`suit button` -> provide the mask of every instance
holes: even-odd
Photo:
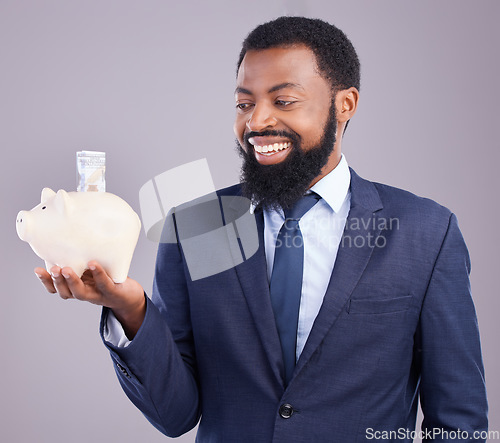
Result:
[[[293,407],[289,404],[282,404],[279,409],[279,413],[282,418],[287,419],[291,417],[293,415],[294,411]]]
[[[117,363],[116,364],[118,368],[127,378],[131,378],[128,372],[121,364]]]

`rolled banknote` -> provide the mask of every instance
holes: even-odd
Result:
[[[105,181],[105,152],[91,151],[77,151],[77,178],[78,182],[77,189],[78,192],[106,192]]]

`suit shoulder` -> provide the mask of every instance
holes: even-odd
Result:
[[[239,184],[234,184],[234,185],[217,190],[217,195],[220,196],[240,196],[241,194],[241,185]]]
[[[239,184],[236,184],[231,186],[217,190],[217,191],[206,194],[191,200],[187,201],[176,206],[171,208],[169,213],[176,212],[204,204],[208,202],[212,202],[219,197],[236,196],[241,195],[241,188]]]
[[[427,217],[431,216],[449,219],[452,213],[448,208],[431,199],[417,195],[409,191],[385,184],[376,182],[372,182],[376,189],[385,208],[395,210],[399,212],[407,213],[413,216],[420,214]]]
[[[397,220],[402,232],[412,233],[422,239],[427,237],[434,242],[438,238],[444,238],[448,230],[454,214],[447,208],[431,199],[419,196],[409,191],[385,184],[369,181],[366,187],[372,187],[373,193],[377,195],[380,200],[382,210],[378,213],[380,217],[392,220]]]
[[[377,191],[383,206],[383,210],[379,212],[380,216],[391,221],[390,226],[396,226],[399,233],[407,240],[412,239],[409,243],[418,245],[419,250],[424,251],[433,250],[437,254],[450,229],[458,228],[456,217],[448,208],[431,199],[417,195],[406,190],[380,183],[372,182]]]

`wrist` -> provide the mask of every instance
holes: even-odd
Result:
[[[140,299],[132,305],[124,307],[115,307],[111,308],[116,318],[121,324],[128,339],[131,340],[134,338],[143,322],[145,316],[147,303],[146,302],[146,295],[143,293]]]

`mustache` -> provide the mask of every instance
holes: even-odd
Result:
[[[271,136],[287,138],[295,144],[300,143],[301,139],[300,135],[293,131],[273,130],[266,130],[261,132],[251,131],[247,133],[243,137],[245,144],[249,144],[249,138],[254,137],[259,137]]]

